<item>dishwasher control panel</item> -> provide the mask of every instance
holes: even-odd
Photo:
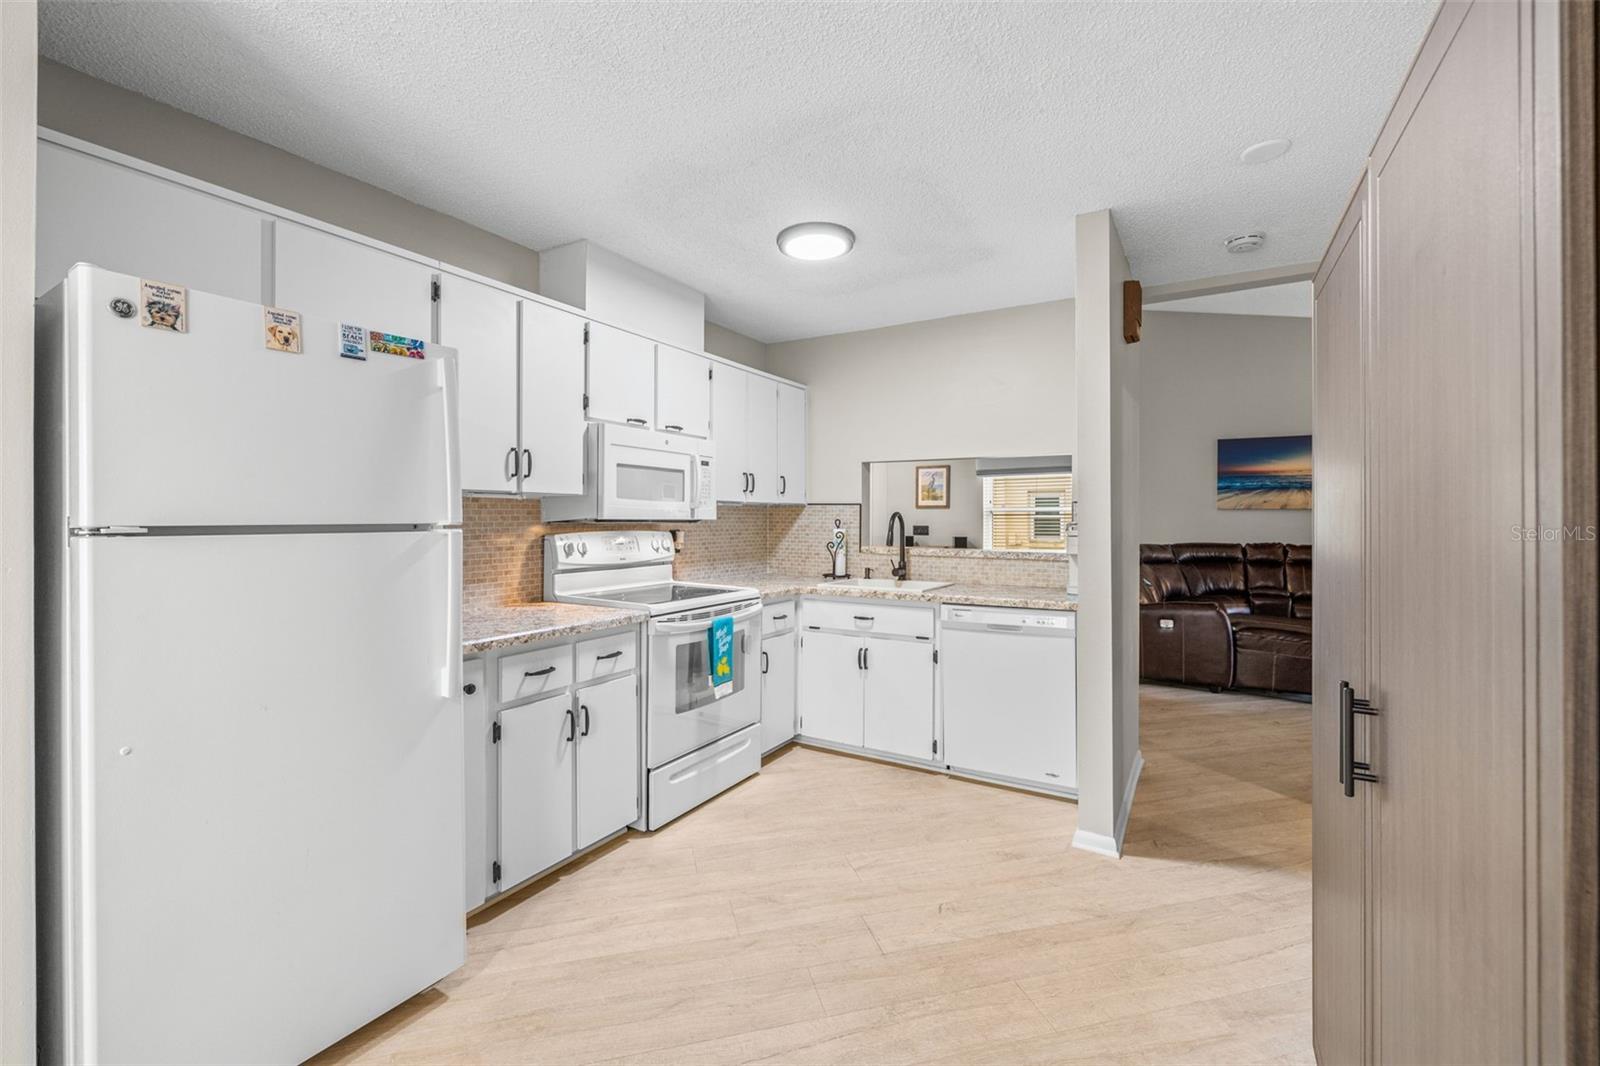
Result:
[[[943,607],[942,622],[948,626],[982,628],[1028,632],[1049,631],[1074,632],[1076,615],[1071,612],[1044,612],[1005,608],[947,606]]]

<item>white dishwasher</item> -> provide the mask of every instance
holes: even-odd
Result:
[[[942,607],[939,658],[943,689],[945,761],[952,771],[1055,792],[1076,794],[1075,621],[1074,613],[947,605]]]

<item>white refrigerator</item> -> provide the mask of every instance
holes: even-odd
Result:
[[[189,291],[184,333],[142,324],[140,279],[79,264],[39,303],[37,416],[41,1043],[47,1062],[299,1062],[436,981],[463,963],[463,738],[460,685],[460,517],[453,353],[429,345],[422,358],[369,352],[342,358],[339,322],[305,317],[299,354],[268,348],[261,305]]]

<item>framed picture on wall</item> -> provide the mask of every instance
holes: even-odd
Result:
[[[1308,435],[1222,439],[1217,440],[1217,509],[1236,510],[1310,510],[1312,505],[1312,437]]]
[[[950,465],[937,465],[917,466],[915,470],[916,484],[915,506],[919,509],[949,509]]]

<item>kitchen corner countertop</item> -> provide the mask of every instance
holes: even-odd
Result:
[[[966,583],[955,583],[924,592],[879,588],[839,587],[818,577],[807,577],[759,572],[722,570],[696,575],[683,575],[682,580],[744,585],[758,589],[765,599],[780,599],[798,596],[825,596],[890,600],[934,605],[945,604],[1018,608],[1037,610],[1077,611],[1077,599],[1063,588],[1026,586],[989,586]]]
[[[541,602],[527,604],[484,607],[464,606],[462,612],[462,632],[463,654],[469,655],[551,639],[605,630],[639,623],[649,619],[646,611],[565,603]]]

